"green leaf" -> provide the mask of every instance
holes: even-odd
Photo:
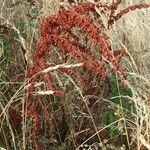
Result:
[[[109,112],[106,116],[105,124],[108,125],[116,121],[117,118],[116,117],[112,112]],[[111,137],[116,137],[119,133],[120,132],[116,129],[118,128],[113,127],[118,125],[116,124],[118,123],[114,124],[112,125],[114,126],[108,127],[107,130],[108,132]]]

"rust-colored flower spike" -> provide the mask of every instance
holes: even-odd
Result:
[[[123,50],[117,50],[113,52],[110,44],[109,44],[107,35],[103,31],[105,30],[103,26],[98,26],[84,15],[84,13],[93,12],[94,15],[96,12],[95,7],[105,9],[106,14],[109,14],[108,19],[108,27],[111,27],[115,21],[119,19],[125,14],[136,9],[148,8],[150,4],[138,4],[130,6],[122,10],[117,14],[115,14],[118,7],[122,0],[114,0],[111,4],[104,3],[106,4],[99,3],[95,4],[91,3],[84,3],[74,7],[67,9],[69,10],[61,9],[56,15],[45,17],[42,21],[40,27],[40,37],[37,43],[34,55],[34,67],[27,67],[27,75],[29,79],[30,77],[29,83],[32,85],[28,88],[28,92],[26,100],[27,110],[26,110],[29,117],[33,118],[32,131],[32,138],[36,150],[40,149],[37,138],[37,133],[39,129],[40,121],[40,116],[37,112],[32,103],[36,101],[33,100],[37,100],[37,97],[32,94],[36,91],[34,84],[39,81],[41,76],[42,76],[46,83],[47,89],[55,91],[53,95],[62,97],[64,95],[63,91],[58,91],[54,84],[50,73],[46,72],[41,72],[48,67],[46,60],[46,55],[48,55],[50,50],[51,46],[55,46],[62,49],[67,53],[71,54],[75,61],[81,62],[88,72],[93,75],[106,75],[106,70],[102,64],[102,58],[111,65],[115,72],[117,72],[123,85],[126,85],[124,72],[119,63],[121,58],[129,55]],[[100,55],[99,59],[95,56],[91,49],[86,46],[88,45],[81,44],[79,38],[72,34],[71,31],[73,27],[78,27],[92,42],[94,44]],[[72,76],[80,79],[80,82],[85,81],[80,75],[73,71],[65,68],[60,70]],[[42,109],[47,117],[48,112],[38,98],[37,103]],[[51,118],[48,119],[51,121]]]
[[[46,36],[46,34],[55,34],[60,35],[60,33],[64,32],[68,32],[73,26],[73,18],[71,18],[70,12],[67,12],[71,10],[81,15],[84,13],[92,11],[95,11],[95,6],[102,8],[106,8],[108,9],[106,4],[102,4],[100,3],[96,5],[92,3],[84,3],[77,6],[76,6],[68,10],[64,10],[58,11],[60,12],[56,15],[50,16],[45,17],[42,21],[40,27],[40,32],[41,36]],[[98,30],[99,28],[93,24],[94,27]],[[70,20],[67,20],[68,19]]]
[[[88,60],[86,60],[85,55],[81,52],[79,51],[77,47],[72,44],[69,44],[72,42],[62,37],[61,37],[54,35],[52,36],[48,35],[50,36],[46,35],[48,36],[43,39],[42,37],[39,41],[38,44],[39,45],[44,44],[46,45],[43,45],[43,48],[40,46],[37,47],[38,50],[35,56],[35,60],[38,66],[39,66],[43,69],[45,68],[41,67],[42,65],[43,67],[43,63],[44,62],[40,61],[41,53],[45,54],[43,53],[45,52],[46,54],[48,50],[48,46],[53,45],[58,46],[56,47],[62,48],[72,55],[75,59],[76,60],[84,64],[85,68],[87,68],[88,71],[92,71],[94,73],[93,71],[95,71],[95,74],[99,74],[101,75],[106,73],[105,68],[104,70],[100,64],[97,64],[96,68],[93,64],[93,63],[88,62]],[[94,60],[94,64],[95,63],[99,61]],[[39,55],[38,53],[39,51]],[[43,56],[44,58],[44,55]]]
[[[32,122],[33,122],[31,131],[32,133],[32,139],[34,146],[36,150],[40,150],[41,149],[37,141],[38,141],[39,130],[40,122],[40,118],[39,114],[38,114],[33,106],[29,106],[27,109],[27,115],[31,117],[32,118]]]
[[[97,47],[100,53],[105,60],[110,63],[115,71],[117,71],[120,76],[122,83],[126,80],[125,79],[123,71],[120,67],[118,62],[114,56],[110,46],[107,41],[107,37],[104,35],[99,35],[98,32],[97,28],[95,28],[95,25],[90,23],[87,18],[75,12],[74,9],[70,9],[72,10],[66,10],[62,11],[57,15],[53,18],[54,19],[53,21],[50,17],[50,23],[47,19],[49,18],[46,18],[46,21],[44,21],[44,25],[42,22],[41,31],[41,35],[43,38],[47,38],[46,35],[55,35],[55,39],[59,39],[54,42],[55,43],[61,46],[62,46],[70,51],[70,53],[74,54],[74,58],[75,56],[80,62],[80,59],[83,63],[84,61],[81,54],[80,56],[78,50],[77,52],[75,47],[74,49],[73,46],[68,43],[68,44],[67,48],[66,45],[67,41],[63,40],[62,38],[60,39],[59,36],[62,31],[66,32],[70,30],[71,28],[75,27],[79,27],[83,33],[84,32],[90,39],[91,37],[92,42],[97,45]],[[87,69],[88,68],[92,68],[91,64],[89,64],[85,63]],[[43,44],[47,42],[45,41],[44,41]],[[42,52],[38,51],[40,52],[38,53],[44,53]],[[51,41],[49,40],[48,40],[49,42]],[[45,47],[45,45],[42,46]],[[42,44],[42,39],[41,42]]]
[[[59,35],[63,32],[69,32],[72,28],[76,26],[80,28],[82,32],[84,32],[87,36],[91,38],[94,43],[98,45],[98,49],[99,49],[101,54],[104,58],[104,59],[110,63],[115,71],[117,71],[120,77],[122,82],[125,80],[123,71],[120,67],[118,62],[114,56],[109,45],[105,36],[103,35],[100,36],[98,33],[98,27],[95,27],[95,24],[91,24],[88,19],[84,16],[81,15],[85,12],[92,11],[93,11],[94,7],[96,6],[100,7],[104,7],[109,10],[112,10],[110,15],[110,19],[108,23],[111,25],[113,21],[111,20],[117,20],[124,14],[132,10],[144,8],[146,8],[150,6],[147,4],[143,4],[131,6],[123,10],[114,17],[115,10],[119,7],[118,6],[121,2],[121,0],[115,0],[111,5],[103,4],[99,4],[95,5],[91,3],[85,3],[68,10],[64,10],[60,11],[57,15],[50,17],[45,18],[41,24],[41,36],[46,36],[47,34],[51,35],[56,34],[54,35]]]
[[[135,4],[127,7],[121,10],[118,14],[114,15],[113,14],[108,22],[108,26],[111,27],[114,23],[114,22],[118,20],[123,16],[128,13],[128,12],[133,11],[137,9],[149,8],[150,6],[150,4],[145,3],[141,3],[139,4]]]

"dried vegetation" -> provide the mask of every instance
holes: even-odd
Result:
[[[35,149],[54,150],[86,149],[93,150],[104,149],[121,150],[133,150],[131,149],[143,150],[150,149],[150,65],[149,57],[150,53],[149,41],[150,35],[150,10],[148,1],[110,0],[96,1],[88,0],[84,1],[80,0],[50,0],[24,1],[16,0],[12,1],[8,0],[2,0],[0,3],[0,61],[1,65],[0,80],[0,121],[1,125],[0,132],[0,147],[4,149],[25,150]]]

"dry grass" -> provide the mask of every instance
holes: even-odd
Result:
[[[125,49],[129,54],[130,58],[124,58],[121,63],[125,70],[127,77],[128,90],[123,90],[119,85],[116,74],[110,72],[109,77],[104,79],[100,77],[93,77],[88,84],[91,86],[84,90],[77,79],[65,74],[62,77],[57,69],[62,67],[75,67],[82,72],[83,77],[87,77],[87,73],[79,67],[83,64],[75,64],[69,56],[65,64],[61,64],[55,68],[48,68],[43,71],[54,70],[52,75],[57,86],[68,92],[63,100],[51,95],[53,91],[46,91],[45,84],[43,81],[37,84],[38,90],[36,94],[40,94],[46,109],[51,118],[49,120],[39,108],[39,113],[42,117],[41,130],[39,134],[38,140],[44,150],[53,149],[63,150],[68,149],[78,149],[84,146],[88,145],[90,150],[95,150],[99,147],[103,150],[107,149],[122,150],[134,150],[132,149],[142,150],[150,149],[150,60],[149,62],[150,50],[149,42],[150,36],[150,9],[143,9],[128,13],[121,19],[115,22],[114,26],[106,32],[110,38],[109,40],[114,50],[117,49]],[[32,119],[28,120],[24,114],[21,125],[21,129],[18,125],[14,131],[13,125],[18,124],[14,120],[13,124],[10,119],[10,110],[15,109],[17,113],[25,114],[25,91],[29,85],[25,75],[25,71],[27,64],[33,64],[32,60],[34,47],[38,38],[38,27],[39,19],[45,16],[55,14],[59,9],[59,2],[51,0],[36,1],[34,6],[31,2],[15,0],[13,1],[7,0],[2,0],[0,3],[0,25],[4,25],[9,28],[2,34],[0,29],[0,117],[0,149],[15,150],[25,150],[34,149],[31,139],[31,135]],[[150,2],[147,0],[123,0],[122,4],[119,9],[125,6],[140,2]],[[58,54],[60,50],[54,47],[53,53],[49,59],[50,62],[61,55]],[[70,7],[66,0],[62,5],[66,8]],[[106,17],[99,13],[99,16],[105,23]],[[50,124],[51,119],[55,128],[51,129]],[[62,112],[63,107],[65,110],[65,116]],[[11,119],[18,120],[14,115]],[[105,2],[111,2],[111,0],[102,0]],[[75,29],[73,30],[78,34],[81,34]],[[84,37],[80,35],[82,41]],[[115,89],[114,94],[112,88]]]

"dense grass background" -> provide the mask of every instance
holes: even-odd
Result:
[[[41,95],[39,97],[48,113],[47,117],[35,101],[35,107],[41,118],[41,123],[38,140],[41,145],[41,149],[46,150],[62,150],[83,149],[86,145],[89,150],[103,149],[126,150],[145,150],[150,149],[150,60],[150,47],[149,43],[150,35],[150,9],[141,9],[127,14],[115,23],[111,29],[104,31],[110,36],[109,40],[114,50],[119,49],[124,49],[128,52],[130,57],[123,58],[121,64],[125,71],[127,79],[127,88],[121,87],[119,83],[119,76],[110,69],[108,77],[104,78],[97,76],[89,76],[87,72],[80,67],[76,67],[76,71],[81,73],[83,77],[87,78],[87,83],[84,89],[77,78],[65,74],[63,75],[57,70],[52,73],[54,83],[67,93],[64,99],[49,95]],[[11,150],[31,150],[35,148],[31,137],[32,131],[32,119],[27,118],[23,115],[25,111],[25,90],[27,89],[28,83],[26,76],[26,70],[27,64],[33,64],[33,55],[36,43],[39,37],[39,20],[46,16],[56,14],[61,4],[66,8],[72,5],[67,1],[62,2],[50,0],[27,1],[13,0],[15,1],[5,0],[1,0],[0,3],[0,148]],[[62,51],[54,46],[48,58],[48,62],[53,62],[58,61],[59,53]],[[149,0],[123,0],[118,11],[127,6],[136,3],[145,2],[149,3]],[[75,27],[73,31],[80,39],[82,43],[90,44],[86,37]],[[65,60],[67,64],[72,64],[76,63],[69,55]],[[44,80],[41,79],[42,86],[38,90],[44,91],[45,87]],[[106,22],[106,17],[99,13],[99,18]],[[102,0],[105,2],[111,2],[111,0]],[[62,63],[60,58],[58,63]]]

